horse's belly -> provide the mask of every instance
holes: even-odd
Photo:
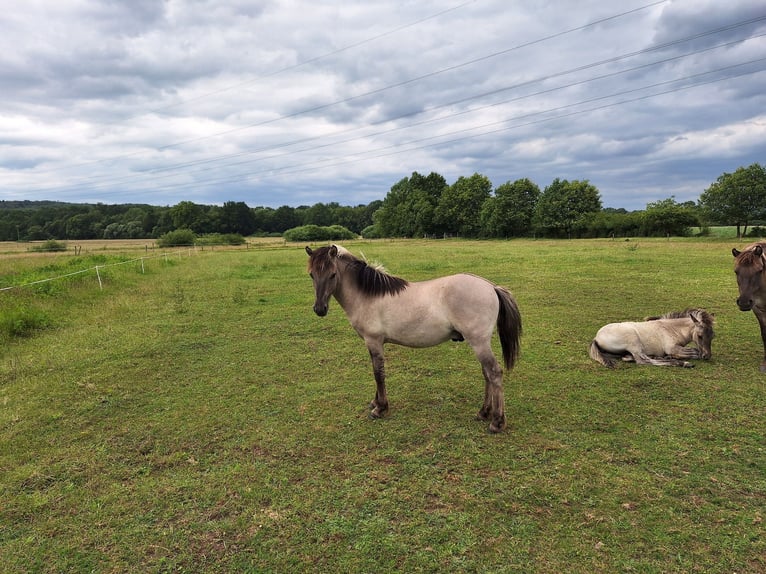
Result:
[[[455,332],[448,323],[441,321],[425,321],[421,320],[403,324],[391,329],[386,330],[385,338],[386,342],[397,344],[410,347],[431,347],[442,343],[455,336]]]

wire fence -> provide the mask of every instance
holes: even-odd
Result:
[[[170,256],[178,256],[183,254],[183,250],[172,252],[165,252],[157,254],[144,256],[124,261],[103,264],[94,266],[72,272],[15,285],[0,288],[0,292],[8,291],[30,287],[89,273],[95,273],[98,280],[99,288],[103,290],[103,283],[101,270],[108,268],[132,264],[140,263],[142,273],[146,273],[145,266],[145,261],[162,258],[167,262]],[[188,254],[190,256],[197,250],[189,247]]]

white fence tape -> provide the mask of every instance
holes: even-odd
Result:
[[[98,281],[100,289],[104,289],[99,269],[118,266],[133,263],[140,262],[142,273],[145,273],[144,261],[150,259],[162,257],[167,261],[169,255],[180,254],[180,251],[173,253],[164,252],[160,254],[138,258],[126,261],[96,266],[58,276],[38,280],[27,283],[0,288],[0,292],[23,288],[58,280],[95,271]],[[189,257],[192,253],[192,249],[189,249]]]

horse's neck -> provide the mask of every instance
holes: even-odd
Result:
[[[677,336],[681,340],[685,340],[687,344],[692,339],[693,323],[691,319],[683,318],[677,318],[675,319],[666,319],[663,326]]]
[[[359,290],[349,272],[347,265],[340,273],[340,278],[333,296],[346,313],[350,315],[356,306],[360,295]]]

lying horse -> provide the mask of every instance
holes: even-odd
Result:
[[[764,350],[764,358],[760,366],[760,371],[766,373],[766,253],[766,242],[758,242],[750,245],[742,251],[731,249],[735,259],[735,271],[737,278],[739,293],[737,304],[741,311],[753,311],[759,323]]]
[[[314,311],[319,316],[327,315],[329,299],[332,295],[344,310],[351,324],[365,342],[371,358],[377,393],[370,404],[372,418],[383,417],[389,406],[386,390],[383,351],[385,342],[411,347],[430,347],[449,340],[465,341],[470,345],[480,362],[485,380],[485,399],[477,418],[489,421],[489,432],[500,432],[506,425],[504,410],[503,372],[491,349],[491,341],[496,325],[506,369],[512,369],[518,355],[521,330],[521,317],[516,303],[509,291],[475,275],[459,274],[421,282],[411,282],[392,276],[356,257],[340,246],[333,245],[313,250],[307,246],[308,268],[315,291]]]
[[[670,313],[657,317],[652,317],[642,322],[626,322],[609,324],[601,328],[590,345],[589,354],[592,359],[610,368],[614,368],[616,359],[644,364],[667,366],[694,367],[685,359],[709,359],[711,355],[711,342],[713,338],[713,316],[701,309],[690,309],[685,311]],[[697,348],[687,348],[686,344],[695,341]]]

